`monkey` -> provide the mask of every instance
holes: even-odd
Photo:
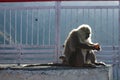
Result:
[[[84,24],[79,26],[78,27],[78,28],[71,30],[67,38],[64,43],[63,48],[64,48],[63,53],[64,55],[59,57],[62,61],[62,63],[54,63],[42,64],[26,65],[24,67],[40,66],[65,66],[69,67],[67,66],[78,67],[97,67],[97,65],[101,65],[106,66],[106,64],[102,62],[97,62],[96,55],[95,56],[95,51],[100,51],[101,49],[101,47],[99,43],[93,43],[91,38],[92,30],[90,26],[86,24]]]
[[[63,64],[75,67],[96,67],[98,65],[104,65],[105,67],[105,63],[101,62],[97,62],[96,56],[94,51],[99,51],[101,50],[101,46],[97,43],[93,43],[91,39],[92,30],[90,26],[86,24],[81,24],[83,25],[78,26],[78,28],[74,29],[71,31],[70,32],[66,40],[65,39],[64,48],[64,53],[63,51],[64,56],[60,56],[59,58],[63,60],[62,62]]]

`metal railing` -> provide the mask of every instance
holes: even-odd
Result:
[[[119,79],[118,71],[119,69],[120,46],[119,44],[120,42],[119,40],[120,36],[120,28],[119,30],[120,20],[120,9],[119,11],[120,4],[116,5],[112,6],[113,5],[105,6],[87,6],[78,6],[74,5],[76,6],[67,5],[69,6],[62,5],[62,3],[58,1],[58,2],[53,3],[55,4],[51,6],[24,6],[12,7],[0,6],[0,58],[0,63],[13,64],[17,64],[30,63],[28,64],[35,63],[41,63],[58,62],[59,60],[58,56],[62,55],[62,46],[68,34],[72,29],[77,27],[82,24],[89,24],[92,28],[93,32],[92,36],[93,42],[99,42],[102,46],[102,51],[98,52],[97,56],[98,60],[99,61],[103,60],[105,62],[110,64],[114,64],[114,79],[117,80]]]

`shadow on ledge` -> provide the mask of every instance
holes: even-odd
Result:
[[[21,65],[13,64],[0,64],[0,70],[55,70],[53,69],[57,70],[61,70],[74,69],[100,69],[112,67],[112,65],[101,66],[95,67],[97,68],[93,67],[76,67],[66,66],[59,64],[52,65],[50,64],[19,64]]]

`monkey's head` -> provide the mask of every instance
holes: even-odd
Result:
[[[82,25],[77,28],[78,36],[81,42],[84,42],[89,39],[91,40],[91,35],[92,31],[90,26],[86,24],[84,24]]]

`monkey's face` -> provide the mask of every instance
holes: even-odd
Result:
[[[81,33],[80,37],[81,37],[85,40],[89,38],[91,34],[90,30],[88,28],[84,28],[80,30],[79,33]]]
[[[87,40],[91,38],[91,34],[92,32],[90,26],[86,25],[81,25],[83,26],[79,26],[77,30],[78,32],[78,36],[81,42],[85,42]]]

